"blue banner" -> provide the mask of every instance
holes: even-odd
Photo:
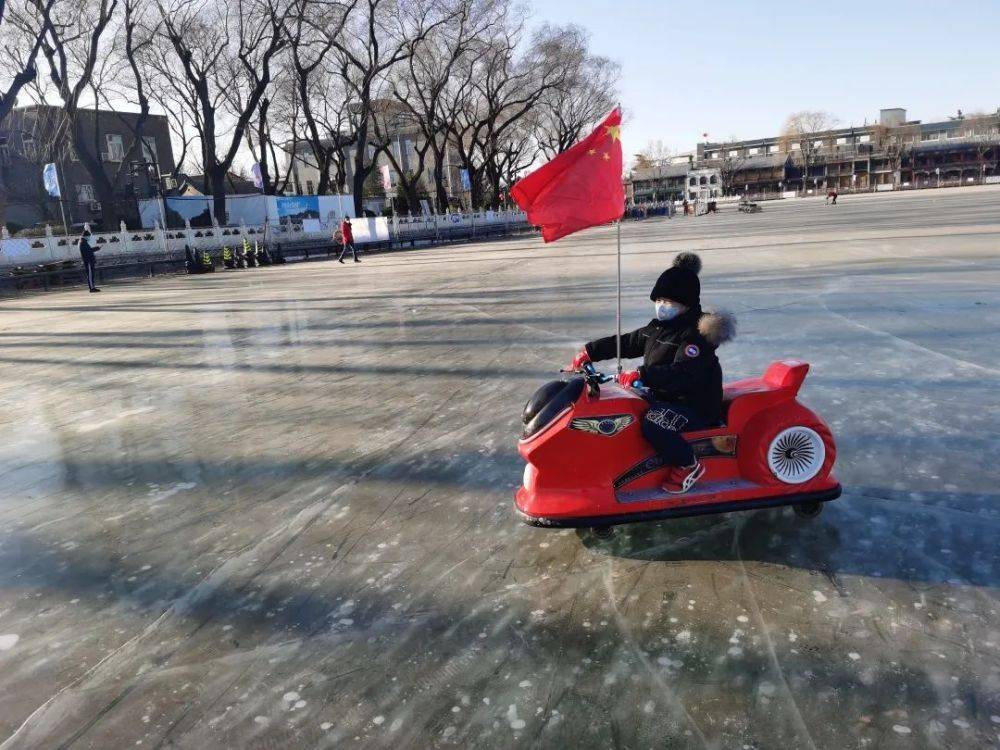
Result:
[[[57,198],[61,198],[61,192],[58,181],[57,168],[55,163],[47,163],[43,169],[43,179],[45,190],[50,197]]]
[[[305,218],[317,219],[320,217],[318,196],[299,196],[297,197],[278,197],[276,202],[277,204],[277,215],[279,220],[284,218],[295,219],[307,219]]]
[[[462,188],[465,191],[471,191],[471,182],[468,170],[466,169],[460,169],[460,176]]]

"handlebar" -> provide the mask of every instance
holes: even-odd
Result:
[[[598,392],[600,385],[610,382],[616,382],[616,377],[597,371],[592,362],[587,362],[579,369],[561,369],[560,373],[570,373],[579,375],[583,375],[592,394]],[[637,390],[644,390],[646,386],[640,381],[636,381],[631,387]]]

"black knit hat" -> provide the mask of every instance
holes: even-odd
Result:
[[[671,267],[662,273],[654,286],[649,298],[654,301],[661,298],[672,300],[691,307],[700,303],[700,282],[698,276],[701,266],[701,259],[694,253],[682,253],[677,255]]]

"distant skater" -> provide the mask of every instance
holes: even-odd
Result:
[[[84,268],[85,277],[91,293],[102,291],[95,286],[95,254],[99,248],[96,249],[92,247],[89,241],[90,234],[89,230],[85,229],[78,243],[78,245]]]
[[[340,232],[342,236],[342,248],[337,262],[344,263],[343,258],[349,247],[352,254],[354,262],[360,262],[355,248],[351,222],[349,217],[345,217],[340,228]]]

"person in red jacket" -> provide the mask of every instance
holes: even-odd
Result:
[[[345,217],[341,225],[342,243],[342,249],[338,258],[339,263],[344,263],[343,257],[349,248],[352,253],[354,262],[360,262],[355,248],[351,222],[349,217]]]

